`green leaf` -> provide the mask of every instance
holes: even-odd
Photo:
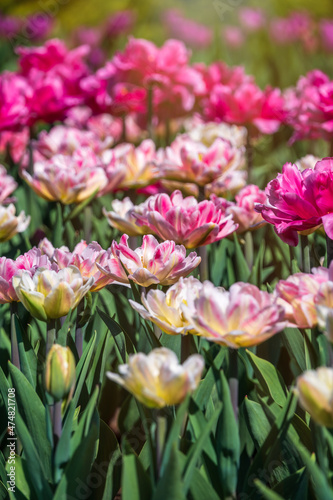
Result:
[[[9,362],[9,370],[16,396],[16,407],[17,411],[21,416],[35,445],[39,455],[45,476],[50,480],[52,476],[51,471],[51,445],[47,437],[45,412],[47,411],[39,397],[32,386],[21,372],[13,365]]]
[[[333,500],[333,492],[326,475],[318,466],[313,459],[305,448],[301,445],[299,445],[298,450],[303,461],[310,476],[311,481],[316,495],[316,500]]]
[[[225,496],[234,496],[236,489],[239,463],[240,447],[239,434],[238,425],[236,421],[231,399],[231,396],[227,380],[223,372],[221,372],[222,394],[223,409],[217,425],[216,438],[216,449],[219,467],[220,482]]]
[[[156,489],[153,496],[152,500],[186,500],[186,497],[183,491],[182,474],[183,468],[178,457],[180,453],[177,449],[176,445],[174,443],[171,449],[170,458],[168,462],[163,475],[159,481]]]
[[[15,455],[15,495],[12,497],[18,500],[28,499],[32,499],[32,490],[31,486],[28,481],[28,478],[25,473],[22,462],[22,457]],[[11,464],[7,461],[7,472],[9,472]]]
[[[151,499],[152,487],[149,477],[145,471],[139,459],[134,454],[124,455],[123,458],[122,481],[121,480],[122,489],[122,500],[136,500]]]
[[[245,258],[239,242],[238,237],[235,232],[234,234],[233,232],[235,248],[235,270],[237,282],[238,281],[248,282],[251,272],[249,268]]]
[[[260,480],[256,479],[254,482],[256,486],[262,495],[265,500],[285,500],[285,499],[275,492],[263,484]]]
[[[108,500],[113,499],[120,487],[121,481],[121,467],[122,457],[117,438],[116,437],[111,429],[104,421],[100,420],[100,434],[98,455],[97,456],[93,468],[94,472],[95,470],[106,480],[102,484],[100,489],[96,490],[96,498],[100,498],[103,500]]]
[[[244,401],[243,411],[246,419],[248,428],[255,445],[257,449],[260,449],[271,429],[271,425],[263,409],[262,405],[254,401],[250,400],[246,397]]]
[[[127,361],[127,355],[131,353],[135,353],[135,349],[129,337],[125,334],[120,326],[116,321],[107,315],[100,309],[97,307],[98,313],[110,331],[112,336],[114,339],[119,352],[124,363],[128,362]]]
[[[79,362],[76,367],[76,380],[77,380],[72,400],[74,405],[77,406],[82,390],[85,385],[88,372],[93,361],[93,356],[96,340],[96,331],[92,337],[89,343],[84,351],[82,356]]]
[[[259,381],[264,389],[279,406],[283,406],[286,401],[286,390],[285,385],[281,376],[277,370],[272,364],[267,361],[256,356],[250,351],[246,349],[246,353],[250,361],[256,375]]]
[[[21,324],[17,315],[15,313],[12,317],[12,326],[15,330],[18,346],[20,365],[21,371],[30,383],[34,389],[36,388],[37,366],[37,357],[24,332]]]
[[[93,200],[96,195],[98,191],[98,187],[90,196],[79,204],[74,207],[74,208],[66,218],[65,222],[74,218],[78,216],[85,207]]]
[[[304,346],[304,340],[303,336],[300,331],[296,328],[286,328],[281,334],[282,341],[286,348],[293,363],[296,364],[296,370],[294,367],[293,372],[294,376],[297,376],[307,370],[306,364]],[[293,364],[290,366],[293,367]]]
[[[215,428],[218,418],[221,412],[222,405],[218,405],[214,413],[208,422],[200,437],[192,446],[187,456],[184,474],[184,489],[185,495],[188,491],[191,483],[192,476],[197,464],[197,462],[203,449],[205,445],[209,435]]]

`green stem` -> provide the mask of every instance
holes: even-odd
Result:
[[[84,297],[79,303],[77,307],[76,327],[75,334],[75,344],[79,358],[81,358],[83,351],[83,332],[81,326],[80,328],[80,323],[81,315],[84,309]]]
[[[17,302],[11,302],[10,306],[11,314],[11,361],[13,365],[19,369],[20,369],[20,363],[19,352],[17,336],[15,321],[15,317],[17,310]]]
[[[327,267],[329,268],[331,261],[332,263],[333,257],[333,240],[331,239],[326,235],[326,240],[327,258]]]
[[[183,362],[190,356],[191,340],[190,334],[186,334],[188,335],[182,335],[181,338],[181,363],[185,363]]]
[[[92,219],[93,215],[91,206],[86,206],[84,209],[84,221],[83,225],[84,233],[84,238],[87,243],[90,243],[92,230]]]
[[[151,479],[152,484],[155,484],[155,477],[156,479],[155,470],[155,452],[151,434],[150,430],[143,405],[137,400],[136,401],[140,416],[144,430],[147,439],[150,455],[150,462],[151,466],[149,468]]]
[[[203,281],[209,280],[209,274],[208,255],[207,246],[202,246],[198,248],[198,254],[201,258],[201,261],[199,265],[200,280]]]
[[[52,422],[53,426],[54,448],[57,444],[61,436],[62,432],[62,400],[55,402],[53,408]]]
[[[156,429],[155,433],[156,453],[156,476],[158,481],[160,474],[161,466],[163,457],[163,453],[166,435],[167,429],[167,422],[165,417],[161,414],[161,410],[156,410]]]
[[[153,122],[152,124],[153,118],[153,87],[149,85],[147,95],[147,127],[148,135],[150,139],[153,139]]]
[[[251,231],[247,231],[244,236],[245,244],[245,258],[249,268],[249,270],[252,270],[253,266],[254,256],[254,249],[252,233]]]
[[[238,353],[237,349],[229,349],[229,386],[232,404],[236,422],[238,422],[238,396],[239,390],[238,392],[239,387],[238,376]]]
[[[306,273],[310,273],[311,271],[310,256],[310,249],[309,245],[308,236],[304,235],[300,235],[301,247],[301,270]]]
[[[46,346],[46,358],[55,341],[56,337],[56,320],[52,319],[50,319],[47,323],[47,327]]]

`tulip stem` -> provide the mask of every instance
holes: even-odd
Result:
[[[83,313],[84,307],[84,297],[79,303],[77,307],[76,327],[75,334],[75,344],[77,351],[79,359],[81,358],[83,351],[83,333],[82,328],[78,325],[80,325],[81,315]]]
[[[166,419],[158,409],[156,412],[156,429],[155,433],[156,453],[156,476],[158,481],[160,476],[160,472],[163,456],[163,452],[165,441],[166,434],[167,430],[167,423]]]
[[[238,423],[238,390],[239,386],[238,377],[238,353],[237,349],[229,349],[229,386],[232,405],[235,417],[236,422]]]
[[[148,87],[147,98],[147,129],[149,138],[152,139],[153,137],[153,125],[152,121],[153,117],[153,88],[151,85]]]
[[[310,273],[311,271],[310,256],[310,249],[309,245],[308,236],[304,235],[300,235],[301,245],[301,270],[306,273]]]
[[[55,341],[56,337],[56,322],[54,319],[50,319],[47,323],[47,328],[46,347],[46,358],[48,354]]]
[[[198,254],[201,258],[201,261],[199,265],[200,280],[203,282],[209,279],[208,255],[207,246],[202,246],[198,248]]]
[[[17,334],[16,330],[15,317],[17,310],[17,302],[11,302],[10,306],[11,312],[11,361],[13,365],[19,369],[20,369],[20,362],[18,345]]]
[[[53,416],[52,414],[53,422],[53,428],[54,444],[55,448],[61,436],[62,430],[62,400],[55,402],[53,408]]]
[[[327,258],[327,267],[329,268],[331,261],[332,263],[333,257],[333,240],[328,237],[328,235],[326,235],[326,240]]]
[[[245,242],[245,258],[250,271],[251,269],[252,271],[253,264],[254,252],[253,239],[251,231],[247,231],[244,236]]]
[[[86,206],[84,209],[84,220],[83,224],[84,234],[84,238],[87,243],[90,243],[92,230],[92,217],[93,215],[91,206]]]
[[[182,335],[181,338],[181,363],[184,363],[186,360],[190,355],[191,339],[190,334],[186,334],[188,335]]]
[[[155,456],[155,452],[152,440],[152,438],[148,422],[143,405],[137,400],[136,399],[137,406],[139,411],[140,417],[146,437],[149,449],[150,457],[150,462],[151,466],[149,467],[150,475],[152,483],[153,485],[155,482],[155,462],[154,458]]]

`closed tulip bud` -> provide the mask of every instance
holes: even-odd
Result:
[[[299,399],[300,405],[310,414],[314,421],[326,427],[333,428],[333,400],[332,396],[333,392],[333,368],[321,367],[316,370],[311,370],[307,371],[297,378],[295,392]]]
[[[75,362],[74,355],[68,347],[63,347],[57,344],[54,344],[51,349],[47,357],[44,378],[46,391],[57,401],[65,398],[70,392],[75,382]]]

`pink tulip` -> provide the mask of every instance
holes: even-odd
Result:
[[[266,16],[264,10],[258,8],[242,7],[239,11],[239,20],[243,27],[249,31],[256,31],[264,27],[266,20]]]
[[[236,233],[242,233],[248,230],[256,228],[264,222],[261,214],[255,211],[255,203],[266,203],[266,194],[255,185],[248,185],[241,190],[235,198],[237,203],[231,204],[227,209],[227,213],[231,213],[235,222],[239,225]]]
[[[111,183],[110,182],[100,161],[89,148],[82,148],[75,151],[72,156],[55,155],[49,160],[39,161],[34,164],[32,176],[26,169],[22,170],[21,174],[24,179],[37,194],[47,200],[52,201],[59,201],[64,204],[79,203],[88,198],[96,191],[100,191]]]
[[[319,24],[319,28],[322,44],[325,50],[329,51],[329,52],[333,51],[333,20],[329,19],[322,19]]]
[[[285,106],[288,113],[287,120],[288,124],[295,130],[291,140],[292,142],[302,139],[315,139],[322,138],[330,142],[333,129],[333,83],[327,75],[318,70],[313,70],[304,77],[300,78],[295,88],[289,89],[285,92]]]
[[[130,32],[134,25],[136,17],[134,12],[130,10],[122,10],[124,11],[119,11],[113,14],[107,19],[106,24],[105,30],[107,37],[113,38],[118,37],[123,34]]]
[[[146,226],[138,226],[136,223],[136,219],[133,212],[140,214],[144,212],[146,204],[145,202],[138,205],[134,205],[130,199],[131,198],[126,197],[121,201],[116,199],[112,201],[112,210],[108,212],[104,207],[103,209],[103,213],[108,220],[109,225],[119,230],[120,232],[125,233],[130,236],[136,236],[151,233],[150,229]]]
[[[93,277],[94,279],[94,283],[89,291],[93,292],[97,291],[114,282],[114,280],[100,271],[97,265],[104,266],[107,262],[109,257],[109,253],[101,248],[101,246],[96,242],[88,244],[84,241],[82,241],[74,248],[73,252],[67,251],[64,249],[55,249],[54,251],[53,258],[60,270],[72,265],[78,268],[83,278],[86,279]]]
[[[29,117],[29,110],[28,101],[32,95],[32,90],[25,78],[15,73],[5,72],[0,75],[0,132],[5,131],[19,131],[27,124]]]
[[[17,296],[12,283],[12,279],[14,276],[21,275],[24,270],[28,271],[32,277],[39,267],[42,267],[46,269],[55,269],[46,255],[42,255],[41,251],[34,247],[26,253],[20,256],[15,260],[9,259],[5,257],[0,257],[0,302],[1,304],[9,302],[17,301],[19,300]]]
[[[286,325],[283,308],[277,304],[274,295],[259,290],[256,286],[245,283],[236,283],[232,285],[229,291],[214,287],[212,283],[205,281],[197,296],[190,305],[181,305],[185,317],[197,334],[209,340],[232,348],[249,347],[261,343],[283,329]]]
[[[238,225],[234,223],[231,216],[226,216],[225,209],[225,202],[218,199],[207,201],[198,202],[195,198],[191,196],[184,198],[178,189],[170,197],[166,194],[162,194],[153,196],[147,200],[147,207],[145,213],[141,215],[134,214],[137,219],[139,225],[146,225],[163,240],[172,240],[183,245],[187,248],[194,248],[200,246],[209,244],[219,240],[231,234],[237,229]]]
[[[174,241],[165,241],[159,244],[157,240],[151,235],[144,235],[142,246],[132,251],[128,245],[128,235],[123,235],[120,240],[119,244],[114,241],[111,247],[111,257],[104,266],[102,264],[97,266],[100,270],[112,278],[122,283],[128,283],[130,279],[142,286],[147,287],[152,284],[171,285],[177,282],[180,278],[188,275],[199,265],[201,258],[194,252],[190,253],[186,258],[186,250],[184,246],[175,245]]]
[[[7,171],[4,166],[0,165],[0,204],[7,204],[12,202],[14,198],[9,198],[9,197],[17,187],[17,184],[13,177],[7,174]]]
[[[309,169],[301,171],[294,165],[286,163],[283,168],[282,174],[278,174],[277,178],[271,181],[266,188],[267,202],[263,204],[258,204],[255,208],[266,221],[274,225],[275,231],[282,240],[292,246],[296,246],[298,242],[298,234],[308,234],[313,232],[322,224],[327,235],[332,239],[333,233],[333,158],[325,158],[317,163],[313,170]]]
[[[170,9],[164,13],[163,20],[166,26],[170,36],[181,40],[190,46],[196,49],[205,49],[211,45],[213,38],[213,32],[209,27],[186,18],[176,9]]]
[[[24,154],[27,150],[28,145],[30,137],[29,128],[25,126],[22,130],[16,131],[2,131],[0,134],[0,153],[5,155],[7,153],[9,154],[11,159],[16,163],[20,163]]]
[[[160,150],[156,160],[162,175],[165,179],[178,180],[185,182],[193,182],[202,186],[217,179],[228,172],[243,168],[245,162],[244,155],[244,151],[240,148],[233,147],[230,142],[223,139],[216,139],[212,145],[208,147],[185,136],[180,136],[175,139],[171,145],[164,150]]]
[[[286,318],[289,322],[291,326],[296,326],[300,328],[312,328],[318,323],[315,301],[322,285],[332,280],[333,267],[331,265],[330,272],[325,268],[312,269],[312,274],[301,273],[297,273],[288,277],[287,280],[280,280],[276,286],[275,293],[277,297],[277,302],[285,309]]]
[[[225,26],[221,32],[222,38],[228,46],[235,49],[243,46],[245,42],[245,37],[243,31],[237,26]]]

